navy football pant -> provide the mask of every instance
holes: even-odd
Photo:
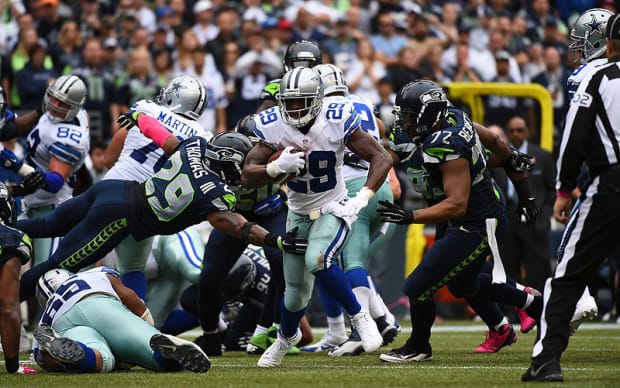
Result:
[[[44,217],[18,221],[17,228],[23,231],[33,238],[64,236],[58,248],[48,260],[23,273],[20,284],[20,300],[22,301],[34,295],[36,282],[41,275],[54,268],[62,268],[75,272],[94,263],[102,258],[123,240],[129,233],[127,217],[129,212],[126,196],[126,188],[128,182],[116,180],[105,180],[90,188],[85,193],[66,201]]]

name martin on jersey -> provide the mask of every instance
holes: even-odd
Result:
[[[158,114],[157,120],[161,122],[164,125],[175,130],[180,132],[184,134],[185,138],[188,138],[196,135],[197,134],[196,130],[172,115],[170,115],[163,111],[160,111],[159,116]]]

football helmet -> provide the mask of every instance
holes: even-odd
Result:
[[[299,128],[303,128],[312,122],[320,112],[324,93],[320,76],[314,70],[304,67],[293,69],[285,74],[282,78],[280,92],[277,97],[279,107],[282,113],[283,121],[287,124]]]
[[[249,114],[240,119],[235,126],[234,131],[242,134],[249,137],[255,136],[254,133],[255,123],[254,118],[254,114]]]
[[[344,95],[348,95],[349,90],[344,80],[344,76],[342,70],[336,66],[332,64],[320,64],[313,67],[313,70],[316,71],[319,75],[323,84],[324,91],[324,95],[328,96],[333,93],[344,93]]]
[[[73,120],[85,103],[87,94],[87,88],[84,82],[78,77],[74,75],[62,75],[49,85],[46,90],[43,102],[43,109],[51,121],[56,122],[69,122]]]
[[[407,84],[402,87],[396,95],[395,104],[392,112],[395,116],[395,128],[404,131],[413,139],[423,136],[433,131],[438,124],[447,116],[448,106],[448,101],[446,95],[441,87],[432,81],[424,80],[418,80]]]
[[[45,307],[49,298],[61,287],[59,286],[74,274],[69,271],[64,269],[57,268],[46,272],[45,274],[40,277],[37,283],[35,295],[39,304],[43,307]]]
[[[180,75],[170,80],[166,86],[160,90],[159,95],[155,98],[155,102],[160,105],[169,108],[172,112],[184,115],[193,120],[198,120],[208,105],[208,99],[207,90],[200,80],[193,76],[189,75]]]
[[[322,63],[322,55],[320,49],[316,42],[305,40],[301,40],[290,44],[287,48],[284,57],[284,70],[287,72],[298,67],[309,67],[311,68]]]
[[[570,31],[569,57],[573,62],[588,61],[604,56],[606,52],[605,36],[607,23],[613,13],[606,9],[598,8],[594,8],[586,11],[578,17]]]
[[[224,280],[222,292],[223,298],[226,302],[241,300],[245,292],[253,283],[256,277],[257,269],[255,263],[246,255],[242,253],[229,272]]]
[[[211,139],[207,152],[206,157],[208,161],[208,168],[219,176],[228,185],[232,187],[239,187],[242,169],[246,156],[253,147],[252,143],[246,135],[236,132],[226,132],[217,135]]]
[[[4,183],[0,182],[0,223],[6,226],[15,227],[16,223],[17,213],[17,205],[15,201],[9,191],[7,187]]]

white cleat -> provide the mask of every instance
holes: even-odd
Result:
[[[290,349],[298,343],[299,343],[302,337],[301,331],[298,328],[296,334],[291,338],[285,338],[278,330],[276,341],[267,348],[258,361],[257,365],[260,367],[273,367],[280,366],[284,357]]]
[[[328,353],[328,356],[334,357],[349,356],[355,356],[359,355],[364,352],[363,344],[360,337],[353,327],[351,334],[347,340],[347,341]]]
[[[579,326],[584,322],[588,320],[592,320],[596,318],[598,313],[598,308],[595,300],[592,296],[588,295],[589,296],[582,296],[578,301],[572,318],[570,322],[571,335],[575,334]]]
[[[363,349],[367,353],[373,352],[379,349],[383,342],[383,338],[377,327],[375,322],[367,311],[360,311],[360,312],[350,317],[351,324],[358,334],[362,342]]]
[[[301,350],[305,352],[328,352],[333,350],[348,340],[346,336],[338,336],[334,335],[328,330],[326,334],[317,342],[313,344],[302,347]]]

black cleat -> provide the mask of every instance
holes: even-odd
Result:
[[[215,334],[204,334],[196,338],[193,342],[196,344],[204,351],[206,355],[211,357],[222,356],[222,346],[219,332]]]
[[[522,375],[521,381],[524,382],[532,381],[541,382],[549,382],[560,381],[560,382],[564,380],[559,361],[557,359],[553,359],[548,361],[537,367],[533,364],[529,367],[527,371]]]

